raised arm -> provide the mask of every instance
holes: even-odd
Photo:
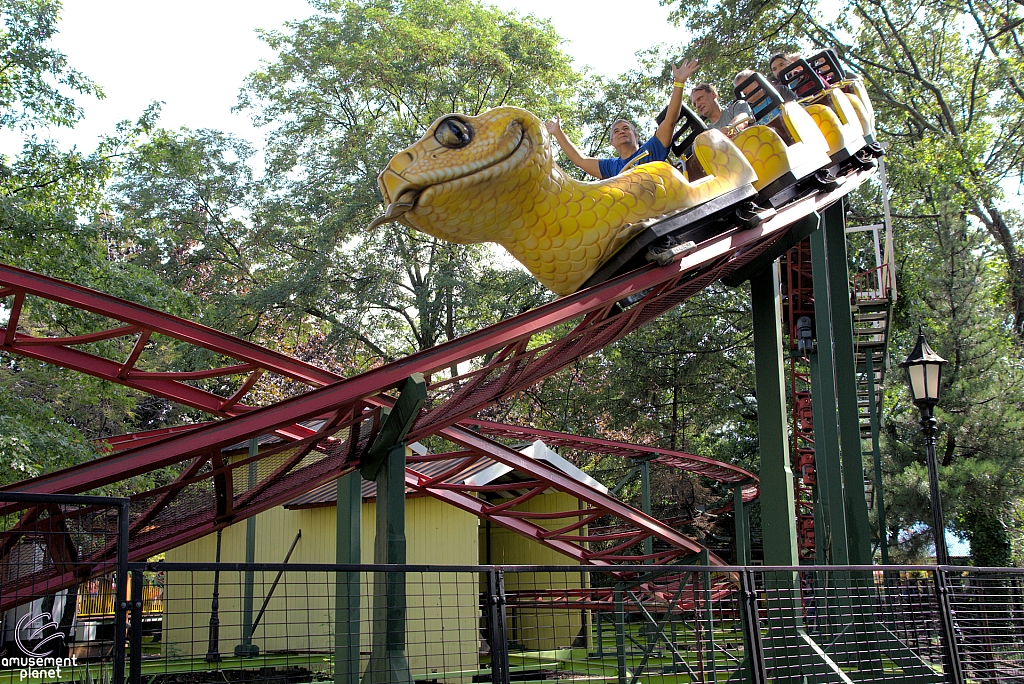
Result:
[[[597,158],[583,155],[574,144],[570,141],[561,128],[560,116],[556,115],[552,120],[545,122],[545,126],[548,131],[558,142],[561,148],[566,154],[572,163],[589,175],[598,179],[602,178],[600,174],[599,161]]]
[[[655,134],[658,139],[666,148],[670,145],[674,129],[679,117],[686,80],[697,70],[698,64],[697,60],[690,60],[678,66],[673,65],[672,72],[674,83],[665,118],[659,126]]]

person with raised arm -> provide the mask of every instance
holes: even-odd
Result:
[[[545,123],[547,130],[557,141],[572,163],[589,175],[598,179],[609,178],[637,165],[650,162],[666,160],[675,124],[679,117],[686,80],[697,70],[697,60],[690,60],[678,66],[673,65],[671,70],[674,81],[666,116],[651,139],[640,145],[635,125],[624,119],[617,119],[612,123],[610,133],[612,146],[620,156],[616,158],[601,158],[583,155],[562,130],[559,115]]]

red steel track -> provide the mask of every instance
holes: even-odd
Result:
[[[143,559],[285,502],[356,468],[380,426],[381,408],[392,403],[388,394],[415,372],[436,379],[428,382],[428,402],[407,437],[411,441],[435,434],[462,447],[469,458],[491,458],[517,470],[515,490],[528,492],[498,503],[445,477],[426,477],[409,468],[406,484],[534,539],[583,563],[604,564],[644,562],[667,563],[703,551],[703,547],[661,522],[457,423],[502,399],[514,395],[649,322],[722,277],[733,274],[768,250],[795,221],[836,201],[872,174],[862,170],[833,192],[816,192],[797,201],[752,230],[733,229],[706,241],[662,268],[650,265],[465,336],[348,379],[202,326],[81,287],[0,264],[0,298],[6,298],[11,312],[7,328],[0,328],[0,350],[72,369],[172,400],[224,419],[152,439],[86,463],[0,489],[30,493],[80,493],[174,465],[182,472],[171,484],[132,496],[131,559]],[[97,315],[96,333],[74,337],[35,337],[16,331],[22,310],[37,297]],[[553,486],[587,504],[554,530],[534,521],[536,517],[510,508]],[[185,373],[143,369],[159,366],[148,349],[164,342],[189,345],[217,358],[206,368]],[[263,375],[275,375],[313,388],[297,396],[260,408],[243,403]],[[684,454],[661,454],[674,465],[735,484],[752,476],[733,467]],[[249,458],[225,461],[222,449],[272,432],[288,441]],[[599,518],[616,537],[590,538],[582,529]],[[225,396],[207,388],[214,378],[231,379],[233,389]],[[257,485],[248,487],[245,475],[251,462],[260,462]],[[655,539],[655,553],[644,557],[639,541]],[[446,371],[458,364],[470,370],[450,379]],[[320,418],[316,432],[299,423]],[[584,449],[612,448],[592,439]],[[13,504],[0,504],[0,513],[12,512]],[[627,296],[639,301],[623,308]]]

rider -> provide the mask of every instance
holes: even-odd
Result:
[[[665,117],[652,138],[640,145],[634,124],[624,119],[617,119],[611,125],[611,144],[620,156],[616,158],[600,158],[583,155],[562,130],[559,115],[545,123],[547,130],[558,142],[564,152],[575,165],[589,175],[599,179],[608,178],[636,165],[650,162],[666,160],[674,126],[680,114],[685,81],[696,71],[698,64],[694,59],[672,68],[674,84]]]
[[[712,85],[707,83],[703,83],[696,86],[691,93],[691,99],[697,112],[709,120],[708,128],[723,129],[731,125],[738,124],[747,119],[753,119],[753,112],[747,103],[742,100],[736,100],[723,108],[719,102],[717,89]]]

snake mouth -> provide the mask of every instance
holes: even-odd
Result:
[[[407,190],[400,195],[395,201],[389,203],[384,214],[372,220],[368,226],[369,229],[374,229],[387,223],[399,221],[403,215],[413,208],[421,192],[417,190]]]
[[[417,184],[386,167],[377,180],[386,201],[395,195],[395,200],[389,202],[384,213],[370,222],[367,228],[372,229],[388,223],[400,221],[405,214],[414,209],[421,194],[427,190],[457,182],[463,182],[478,175],[495,171],[511,162],[516,162],[527,138],[524,126],[521,121],[513,121],[506,132],[506,138],[513,138],[505,154],[489,163],[467,169],[468,173],[452,178],[446,179],[440,183]]]

